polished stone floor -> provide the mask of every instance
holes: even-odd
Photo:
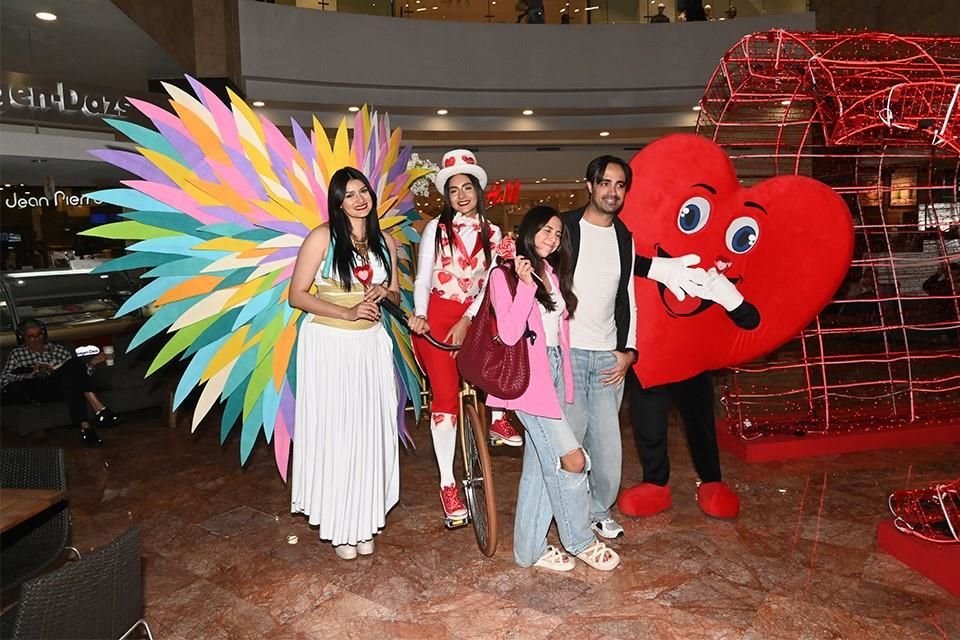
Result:
[[[479,554],[469,527],[451,532],[442,528],[432,451],[425,426],[414,429],[420,448],[401,455],[401,502],[391,513],[372,557],[344,563],[300,517],[288,514],[289,494],[275,470],[270,452],[261,442],[246,467],[240,468],[236,441],[220,447],[216,425],[204,425],[192,436],[186,424],[171,430],[156,412],[128,416],[125,425],[102,433],[107,445],[103,450],[80,449],[76,433],[68,429],[52,430],[42,445],[66,447],[75,544],[83,550],[103,544],[133,524],[142,528],[147,618],[158,639],[492,638],[817,639],[960,638],[960,601],[875,547],[874,526],[885,514],[885,497],[893,490],[960,475],[959,448],[892,451],[750,466],[724,455],[725,477],[742,496],[742,514],[736,522],[711,521],[699,512],[694,501],[694,477],[680,430],[672,432],[674,508],[668,513],[645,520],[622,519],[627,536],[614,544],[624,559],[617,570],[605,574],[582,565],[566,575],[518,567],[512,562],[511,535],[520,460],[518,450],[495,451],[501,546],[492,560]],[[640,471],[629,430],[624,430],[624,483],[637,482]],[[36,446],[32,441],[4,433],[3,446]]]

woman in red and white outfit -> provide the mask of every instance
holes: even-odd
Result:
[[[481,301],[488,273],[492,265],[492,250],[501,239],[501,230],[485,218],[483,193],[487,183],[487,174],[477,163],[473,153],[462,148],[446,152],[434,180],[435,187],[445,200],[439,217],[428,222],[422,233],[414,295],[415,317],[410,320],[411,331],[416,334],[428,332],[444,342],[460,344]],[[464,518],[467,511],[453,474],[453,462],[456,448],[459,378],[455,360],[451,353],[437,349],[418,336],[414,336],[413,344],[417,357],[429,380],[432,394],[431,413],[431,431],[440,474],[440,495],[447,523]],[[496,411],[490,429],[491,439],[512,446],[521,446],[522,439],[505,418],[502,411]]]

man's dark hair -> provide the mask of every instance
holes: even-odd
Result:
[[[609,164],[615,164],[619,166],[623,169],[625,176],[625,187],[627,191],[631,188],[632,180],[632,170],[628,163],[621,158],[610,155],[603,155],[592,160],[588,165],[586,171],[586,179],[591,183],[596,184],[602,180],[606,169]]]

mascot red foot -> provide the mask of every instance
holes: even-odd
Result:
[[[643,467],[643,482],[622,491],[617,504],[624,515],[649,516],[666,510],[672,505],[667,448],[667,421],[671,403],[681,414],[695,469],[701,481],[696,500],[703,513],[718,518],[736,518],[740,500],[731,487],[722,481],[714,417],[713,385],[709,372],[749,361],[772,351],[800,332],[828,302],[845,277],[853,251],[853,225],[846,203],[830,187],[805,176],[781,176],[747,187],[742,186],[726,153],[716,144],[697,135],[670,135],[645,147],[630,162],[634,179],[619,216],[633,233],[638,254],[635,276],[639,357],[627,387],[632,423]]]

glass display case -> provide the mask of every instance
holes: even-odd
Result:
[[[35,318],[45,323],[52,340],[64,340],[128,332],[142,321],[140,312],[114,320],[114,315],[123,303],[141,284],[132,272],[119,272],[95,274],[89,269],[50,269],[0,273],[0,345],[7,346],[16,341],[14,331],[17,323],[27,318]]]

